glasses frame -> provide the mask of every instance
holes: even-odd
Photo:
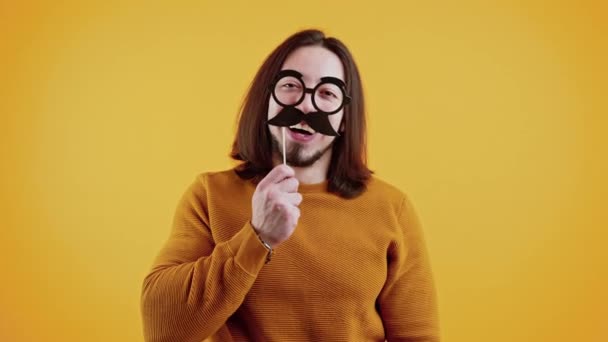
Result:
[[[314,88],[307,88],[303,80],[303,75],[295,70],[288,69],[284,70],[281,70],[269,87],[269,90],[274,100],[283,107],[295,107],[303,102],[307,94],[311,94],[312,104],[317,111],[330,115],[338,112],[351,102],[351,97],[347,94],[345,89],[346,87],[345,82],[338,78],[329,76],[321,77],[321,82],[317,84]],[[334,84],[339,88],[343,95],[341,104],[336,110],[329,112],[323,111],[317,106],[314,95],[318,88],[325,84]],[[285,104],[280,101],[275,93],[275,88],[278,82],[285,77],[294,77],[301,83],[303,91],[301,96],[298,101],[293,104]]]

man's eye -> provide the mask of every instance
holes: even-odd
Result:
[[[287,83],[282,86],[285,88],[295,88],[298,86],[295,84],[291,83]]]
[[[324,94],[326,97],[330,97],[337,98],[337,97],[333,92],[329,91],[325,91]]]

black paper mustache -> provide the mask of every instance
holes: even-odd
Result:
[[[294,107],[284,107],[275,117],[268,121],[268,124],[283,127],[287,127],[295,125],[303,121],[307,123],[313,130],[322,134],[330,136],[339,136],[339,133],[334,130],[330,123],[328,118],[329,114],[321,112],[310,112],[305,114],[300,110]]]

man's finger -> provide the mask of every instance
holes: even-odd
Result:
[[[301,194],[296,192],[294,193],[288,193],[284,194],[284,197],[291,205],[296,206],[300,205],[301,203],[303,198]]]
[[[299,185],[299,181],[294,177],[289,177],[276,184],[277,188],[281,190],[283,192],[290,193],[297,192],[298,187]]]
[[[258,185],[260,187],[266,187],[273,183],[277,183],[289,177],[293,177],[295,174],[294,170],[290,167],[286,165],[280,164],[274,168],[262,179]]]

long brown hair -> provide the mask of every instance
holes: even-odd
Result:
[[[255,76],[241,107],[237,131],[230,155],[233,159],[243,162],[235,168],[237,174],[243,179],[251,179],[257,184],[273,167],[271,136],[266,122],[270,93],[269,86],[281,69],[289,54],[300,47],[315,45],[324,47],[338,56],[344,66],[346,90],[353,100],[344,108],[344,132],[333,141],[331,160],[327,176],[328,180],[328,190],[345,198],[354,198],[363,192],[372,173],[367,167],[366,144],[366,125],[362,85],[358,69],[348,48],[338,39],[326,36],[321,30],[305,30],[296,33],[288,38],[267,57]]]

